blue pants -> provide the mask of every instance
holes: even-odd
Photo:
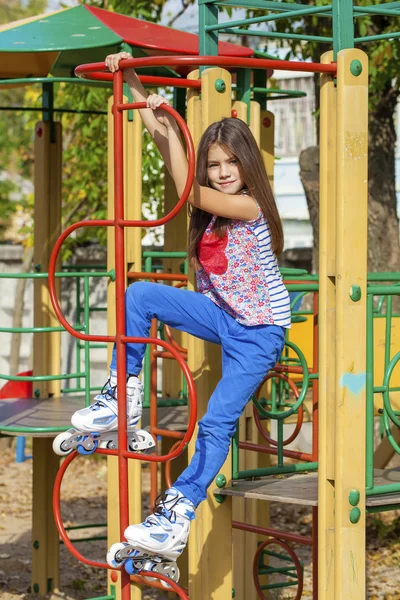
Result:
[[[207,412],[198,424],[198,434],[194,455],[190,463],[173,485],[196,506],[206,498],[207,489],[219,471],[226,459],[237,422],[250,398],[268,372],[276,363],[282,351],[284,342],[284,328],[275,325],[243,326],[202,294],[161,284],[138,282],[128,288],[126,294],[126,332],[127,336],[148,337],[152,318],[156,318],[167,325],[205,340],[222,346],[222,377],[209,400]],[[127,344],[127,373],[138,375],[141,370],[146,344]],[[116,369],[115,349],[110,368]]]

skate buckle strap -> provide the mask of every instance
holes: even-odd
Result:
[[[170,521],[167,517],[162,514],[151,514],[153,515],[149,515],[143,524],[144,526],[149,527],[153,526],[154,525],[158,525],[162,527],[165,531],[171,532],[172,530],[171,522]]]

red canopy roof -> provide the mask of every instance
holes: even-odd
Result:
[[[173,54],[179,54],[198,55],[198,35],[185,32],[105,10],[86,5],[85,8],[89,11],[106,26],[123,39],[127,43],[133,46],[141,47],[146,50],[146,54],[150,55]],[[249,48],[225,42],[219,42],[219,55],[238,57],[249,57],[253,56],[253,51]]]

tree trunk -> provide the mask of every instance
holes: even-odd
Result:
[[[312,272],[317,274],[319,266],[318,258],[319,246],[319,156],[319,147],[313,146],[302,151],[299,158],[300,174],[300,178],[304,189],[312,227],[314,241],[312,255]]]
[[[396,210],[395,175],[395,146],[396,138],[394,122],[394,116],[397,100],[397,91],[392,94],[388,93],[370,114],[369,125],[369,182],[368,241],[368,268],[370,272],[385,271],[400,271],[399,223]]]
[[[397,215],[395,185],[395,138],[394,115],[397,99],[397,93],[387,93],[374,110],[370,111],[369,124],[369,156],[368,165],[369,169],[368,242],[368,272],[400,271],[399,221]],[[310,147],[301,152],[299,159],[300,171],[300,176],[305,192],[314,236],[313,259],[313,272],[318,272],[319,228],[319,147]]]

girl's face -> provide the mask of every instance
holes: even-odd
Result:
[[[221,192],[231,194],[236,194],[242,190],[245,185],[241,175],[238,162],[234,155],[225,150],[215,142],[209,149],[207,163],[207,174],[210,185],[215,189]]]

